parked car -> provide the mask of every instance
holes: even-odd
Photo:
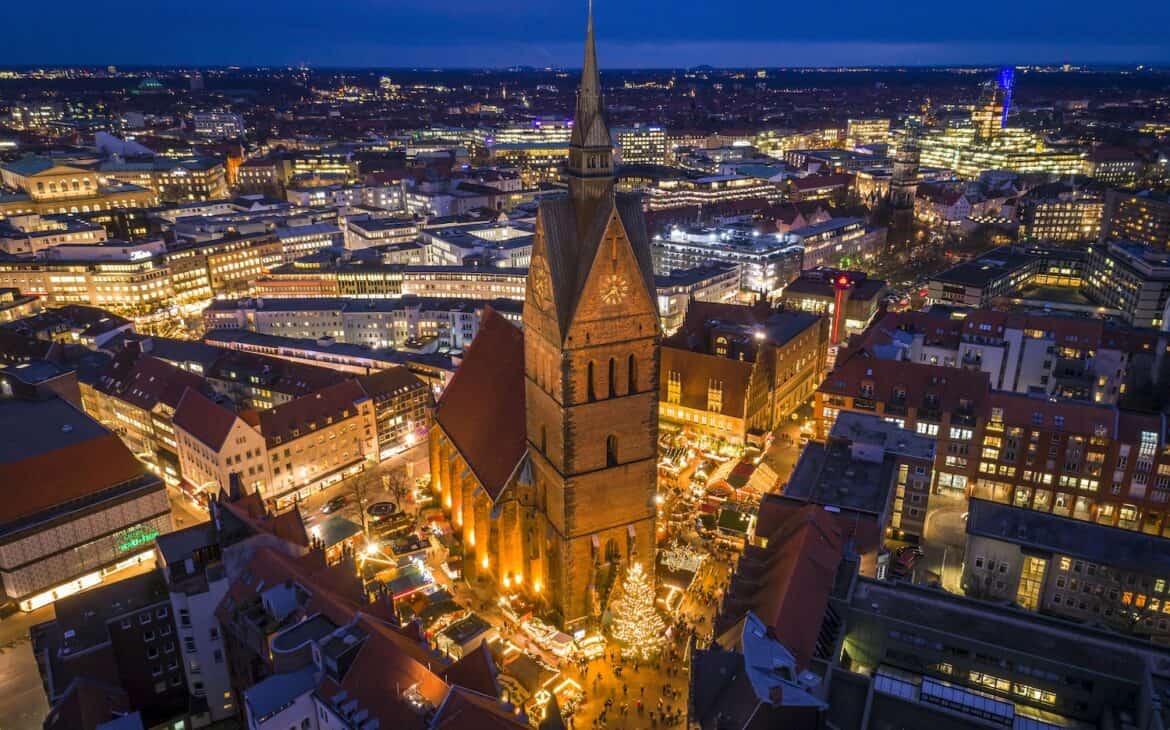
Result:
[[[897,549],[894,554],[891,564],[891,568],[894,574],[900,576],[909,575],[924,555],[923,551],[918,546],[904,546]]]

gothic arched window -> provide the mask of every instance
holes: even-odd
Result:
[[[606,462],[607,466],[612,467],[618,465],[618,436],[611,434],[606,438]]]
[[[616,366],[614,358],[610,358],[608,372],[608,385],[609,397],[612,398],[617,395],[616,388]]]
[[[636,393],[638,389],[637,378],[637,363],[634,355],[630,354],[628,357],[627,373],[628,377],[628,388],[627,393],[632,394]]]
[[[594,363],[590,361],[587,367],[587,399],[591,402],[596,400],[594,371]]]

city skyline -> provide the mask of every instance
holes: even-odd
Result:
[[[52,33],[16,35],[0,55],[0,65],[232,65],[255,66],[297,64],[330,67],[500,68],[518,65],[572,67],[580,63],[577,35],[584,24],[584,3],[546,5],[524,0],[509,0],[489,6],[458,0],[425,7],[397,7],[378,1],[344,0],[318,16],[314,3],[275,4],[262,2],[241,7],[218,0],[203,3],[194,15],[169,8],[99,8],[72,1],[63,3]],[[1115,10],[1111,18],[1113,32],[1106,41],[1081,20],[1093,8],[1086,2],[1066,6],[1044,1],[1014,8],[1010,18],[991,12],[972,16],[919,1],[901,5],[898,12],[849,0],[833,10],[836,27],[824,28],[825,10],[819,7],[773,7],[757,2],[742,4],[734,14],[707,3],[646,0],[633,4],[600,3],[596,11],[603,68],[679,68],[705,64],[720,67],[915,66],[1010,64],[1170,64],[1170,50],[1155,30],[1170,23],[1170,9]],[[35,7],[11,8],[14,24],[35,22]],[[120,41],[113,48],[108,41],[116,33]]]

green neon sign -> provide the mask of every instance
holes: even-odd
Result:
[[[139,525],[125,530],[118,534],[117,552],[121,553],[126,552],[150,543],[159,535],[158,530],[148,526]]]

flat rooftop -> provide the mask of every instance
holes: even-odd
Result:
[[[66,401],[57,398],[47,400],[29,401],[10,399],[0,399],[0,464],[15,462],[96,439],[110,433],[107,429]]]
[[[969,514],[966,527],[967,534],[1009,542],[1031,550],[1052,552],[1100,564],[1115,566],[1144,574],[1170,575],[1170,539],[1135,531],[1078,520],[1010,505],[973,498],[969,502]]]
[[[1170,666],[1170,650],[1113,632],[1008,606],[951,594],[941,590],[900,581],[883,582],[861,577],[850,596],[850,635],[863,617],[870,617],[884,627],[905,626],[908,633],[920,636],[927,631],[956,640],[1000,648],[1003,653],[1032,656],[1039,665],[1056,662],[1084,671],[1121,678],[1136,683],[1142,682],[1145,665],[1136,654],[1151,656],[1165,667]]]
[[[816,504],[881,515],[890,501],[896,458],[887,455],[881,462],[871,462],[853,458],[849,444],[838,440],[831,440],[824,444],[811,441],[804,449],[784,490],[784,495]]]

